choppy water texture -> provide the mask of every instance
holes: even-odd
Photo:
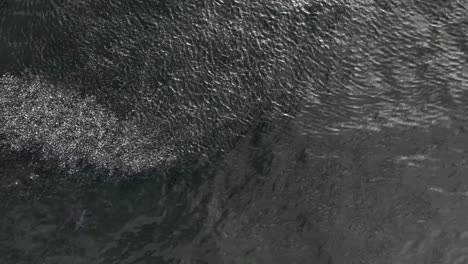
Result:
[[[0,1],[0,184],[2,191],[0,206],[0,263],[468,263],[467,166],[468,68],[468,1],[304,1],[208,1],[193,3],[185,1],[112,1]]]

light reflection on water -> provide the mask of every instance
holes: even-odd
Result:
[[[468,142],[466,126],[468,78],[467,62],[466,1],[455,1],[445,4],[416,1],[410,3],[395,1],[383,4],[352,1],[341,3],[351,14],[352,20],[338,23],[330,32],[337,35],[323,42],[327,54],[336,60],[320,62],[328,72],[314,74],[302,94],[301,105],[294,116],[286,122],[268,127],[253,129],[237,143],[234,149],[217,158],[203,159],[191,167],[170,175],[154,174],[153,179],[116,185],[103,183],[74,189],[59,189],[33,198],[9,196],[0,201],[0,263],[464,263],[468,261],[468,240],[467,203],[468,183],[466,179]],[[26,165],[1,157],[0,175],[8,179],[17,174],[24,174],[34,178],[45,178],[50,171],[35,172]],[[306,1],[294,1],[295,8],[306,8]]]

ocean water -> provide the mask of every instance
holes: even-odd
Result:
[[[425,263],[468,263],[468,162],[468,1],[344,1],[207,1],[193,4],[188,1],[135,1],[132,5],[121,1],[0,1],[0,194],[0,263]]]

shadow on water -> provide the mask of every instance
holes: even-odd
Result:
[[[311,115],[302,115],[283,125],[260,127],[240,139],[233,150],[213,160],[201,158],[197,164],[175,173],[153,175],[152,179],[115,184],[98,184],[81,188],[68,188],[47,192],[33,199],[10,196],[1,203],[0,253],[4,263],[187,263],[345,263],[350,259],[358,263],[453,263],[464,258],[467,240],[465,216],[467,183],[465,179],[467,139],[463,123],[444,123],[425,129],[414,127],[398,127],[377,131],[343,131],[338,134],[324,134],[304,133]]]
[[[223,220],[228,212],[219,205],[216,176],[223,168],[215,163],[222,161],[221,156],[210,161],[207,157],[202,157],[196,164],[165,173],[157,172],[148,172],[148,177],[117,183],[102,183],[92,182],[84,187],[68,182],[63,186],[55,182],[53,189],[28,190],[23,187],[16,190],[26,192],[2,196],[1,212],[2,218],[0,235],[2,263],[96,263],[216,263],[223,262],[225,254],[218,239],[223,236]],[[272,126],[260,127],[240,140],[248,145],[259,169],[263,166],[264,152],[260,149],[262,136]],[[39,177],[45,177],[53,171],[26,171],[28,166],[21,164],[13,165],[1,172],[3,177],[13,174],[23,173],[27,175],[33,173]],[[232,198],[256,176],[252,175],[229,193],[222,194]],[[26,157],[18,157],[22,162]],[[19,166],[24,171],[18,172]],[[43,185],[50,187],[50,182]]]
[[[201,194],[197,191],[200,187],[196,179],[202,177],[200,169],[185,172],[180,175],[171,174],[166,176],[158,174],[152,175],[154,180],[136,181],[117,184],[95,183],[91,186],[68,188],[55,184],[52,190],[46,190],[39,195],[37,191],[32,195],[15,196],[11,195],[2,200],[2,212],[1,251],[3,263],[64,263],[111,263],[131,258],[159,261],[179,258],[175,252],[171,258],[171,251],[182,245],[192,243],[199,230],[206,213],[204,209],[209,193]],[[145,253],[139,257],[139,252]]]

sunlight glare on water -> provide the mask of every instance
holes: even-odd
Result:
[[[308,1],[304,0],[278,1],[133,1],[6,1],[0,7],[0,263],[422,263],[468,263],[468,158],[468,1]]]

